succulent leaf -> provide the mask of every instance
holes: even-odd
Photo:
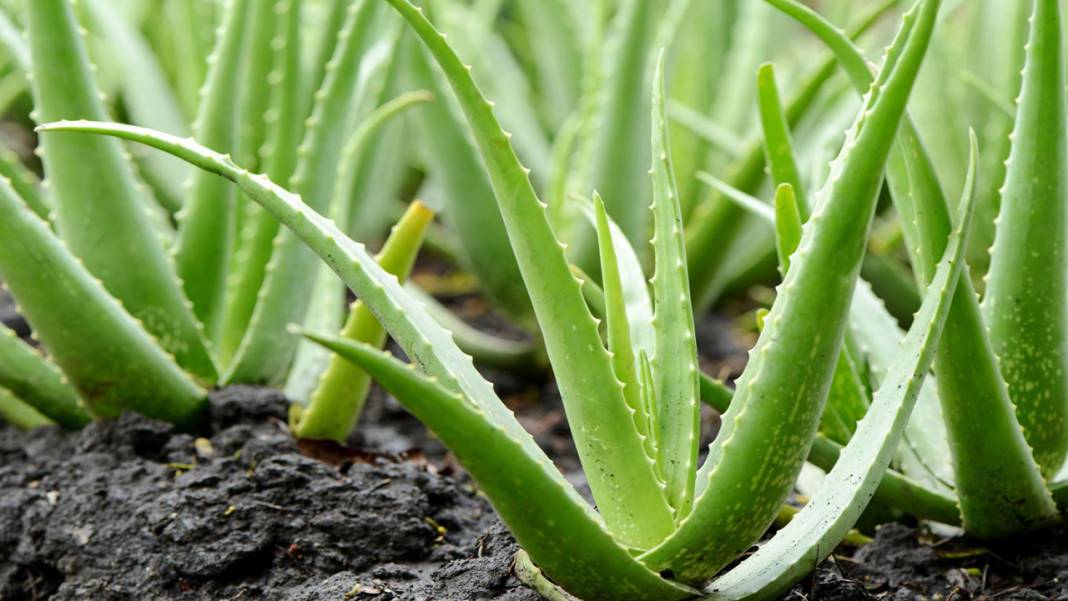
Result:
[[[267,139],[261,152],[265,173],[274,181],[288,183],[296,166],[298,155],[297,149],[303,133],[301,49],[300,36],[302,4],[299,0],[277,0],[274,8],[285,16],[275,20],[277,29],[274,41],[273,70],[267,81],[274,83],[271,93],[270,121],[274,124],[267,133]],[[241,342],[251,319],[274,247],[274,240],[281,225],[268,213],[251,209],[255,203],[245,203],[249,211],[235,257],[234,272],[228,280],[225,297],[226,305],[217,349],[220,365],[229,365]]]
[[[1035,0],[1022,89],[1018,102],[1013,142],[1004,185],[982,312],[1021,427],[1039,465],[1047,477],[1054,475],[1064,462],[1068,449],[1068,303],[1068,163],[1068,105],[1063,54],[1061,3],[1048,0]]]
[[[298,165],[290,186],[310,203],[313,210],[326,212],[333,197],[338,162],[357,108],[355,100],[361,88],[360,66],[372,34],[381,34],[381,2],[350,3],[346,22],[339,36],[339,43],[330,62],[322,89],[317,94],[316,108],[308,122],[304,141],[298,151]],[[303,322],[311,299],[307,291],[314,287],[318,262],[313,254],[294,234],[284,230],[276,234],[273,251],[249,326],[223,378],[225,382],[275,382],[285,375],[296,349],[297,339],[286,331],[289,324]]]
[[[58,369],[29,345],[20,340],[13,331],[0,325],[0,387],[12,396],[19,398],[52,421],[70,429],[77,429],[86,425],[92,417],[81,403],[75,390],[67,383]]]
[[[217,341],[221,332],[226,278],[238,227],[235,215],[238,210],[234,187],[230,182],[200,170],[193,170],[187,185],[189,195],[178,217],[178,234],[175,244],[175,264],[187,296],[212,341]],[[240,75],[242,53],[248,24],[249,0],[229,0],[216,46],[210,59],[206,82],[202,91],[197,118],[193,125],[194,136],[217,152],[227,153],[236,151],[240,103]]]
[[[905,17],[901,31],[888,52],[878,83],[869,94],[854,127],[849,133],[839,161],[806,228],[802,242],[745,371],[720,432],[698,476],[698,495],[691,513],[665,542],[641,557],[654,571],[670,570],[683,583],[706,580],[756,540],[770,524],[786,498],[811,446],[841,348],[851,295],[855,284],[882,180],[882,172],[914,82],[926,52],[940,5],[939,0],[923,0]],[[709,538],[709,531],[725,534]],[[746,507],[745,515],[739,515],[739,507]]]
[[[393,119],[412,105],[431,100],[429,93],[417,91],[396,98],[371,112],[361,123],[343,148],[341,155],[340,181],[335,190],[335,197],[331,204],[331,217],[335,222],[344,224],[351,221],[352,189],[351,184],[354,174],[374,137]],[[320,265],[304,327],[318,331],[336,331],[343,327],[345,287],[328,266]],[[320,346],[309,341],[300,341],[285,387],[288,399],[304,404],[309,404],[332,360],[329,353]],[[404,280],[411,266],[403,267],[408,257],[414,260],[422,244],[423,231],[432,219],[429,209],[417,202],[409,212],[419,207],[424,209],[406,217],[415,223],[426,222],[417,228],[418,234],[408,233],[403,237],[410,242],[399,249],[394,249],[393,254],[401,253],[399,257],[390,259],[398,267],[386,270]],[[328,422],[298,432],[320,431],[320,434],[299,434],[303,437],[324,437],[323,428],[328,426],[338,440],[343,441],[354,426],[367,391],[355,397],[355,411],[344,420]],[[372,344],[378,339],[381,329],[369,314],[361,318],[365,321],[356,332],[366,332],[358,340]]]
[[[187,370],[203,381],[214,381],[217,374],[198,325],[151,222],[152,198],[135,178],[128,156],[117,141],[62,135],[44,136],[40,144],[47,177],[47,189],[54,204],[56,229],[69,248],[143,326]],[[68,0],[42,0],[28,3],[29,37],[34,73],[33,83],[36,121],[40,123],[62,119],[108,119],[95,85],[79,30]]]
[[[319,373],[318,384],[307,398],[308,402],[294,430],[299,438],[328,439],[344,442],[356,425],[371,385],[370,376],[337,354],[329,354],[326,358],[327,367]],[[395,227],[391,235],[375,259],[384,270],[402,280],[407,279],[420,249],[426,231],[433,219],[433,212],[416,200]],[[355,301],[339,337],[381,348],[386,338],[386,331],[365,304]]]
[[[30,405],[24,402],[5,389],[0,386],[0,419],[20,429],[29,430],[53,424],[53,422]]]
[[[412,73],[416,81],[434,94],[435,100],[419,112],[419,122],[430,161],[430,172],[443,186],[445,206],[444,219],[456,233],[463,261],[479,279],[485,293],[492,301],[522,323],[530,324],[532,309],[496,200],[491,182],[478,152],[467,131],[463,115],[441,75],[435,72],[424,49],[413,45],[409,53]]]
[[[936,354],[937,342],[948,315],[956,285],[964,266],[964,252],[975,206],[974,191],[977,145],[973,137],[972,163],[958,224],[948,244],[945,255],[930,283],[923,305],[901,347],[889,375],[876,393],[870,411],[858,425],[856,434],[844,450],[821,488],[795,517],[754,554],[709,586],[707,601],[774,599],[778,597],[828,555],[861,515],[893,457],[927,373]]]
[[[966,528],[976,536],[992,536],[1019,531],[1046,523],[1056,511],[1020,426],[978,305],[978,298],[970,278],[961,278],[940,346],[935,369],[938,379],[938,391],[952,451],[955,478]],[[903,229],[918,278],[925,286],[933,273],[934,261],[945,246],[952,222],[945,196],[929,155],[911,119],[904,121],[886,172],[896,208],[902,216]],[[770,0],[822,38],[840,56],[858,91],[871,79],[859,50],[815,13],[791,0]]]
[[[103,417],[116,417],[125,410],[133,410],[148,416],[184,426],[194,425],[206,405],[205,394],[143,328],[139,322],[129,316],[99,282],[49,229],[48,225],[27,208],[7,182],[0,180],[0,276],[20,305],[35,334],[95,415]],[[25,369],[18,377],[34,377],[41,385],[41,409],[46,409],[48,402],[59,410],[70,398],[40,366],[25,358],[20,362]],[[78,419],[77,411],[68,407],[64,421]]]
[[[656,404],[658,428],[655,432],[658,467],[667,485],[668,498],[679,520],[688,513],[694,492],[694,480],[700,433],[697,351],[693,308],[690,301],[681,209],[668,137],[665,97],[663,52],[655,69],[652,97],[652,211],[654,218],[654,237],[655,273],[652,279],[655,307],[653,321],[656,343],[652,360],[653,374],[656,381]]]
[[[598,331],[573,274],[562,253],[551,250],[560,247],[547,218],[545,207],[534,191],[528,172],[519,162],[507,135],[501,128],[491,107],[458,57],[420,11],[405,0],[387,0],[403,16],[437,60],[465,112],[493,183],[499,206],[535,310],[565,406],[577,448],[597,504],[612,532],[622,541],[638,547],[654,544],[673,529],[673,519],[651,462],[647,457]]]

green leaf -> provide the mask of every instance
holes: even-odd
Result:
[[[883,169],[929,42],[940,4],[939,0],[925,0],[906,16],[900,33],[888,53],[878,83],[869,94],[828,181],[780,291],[723,422],[723,426],[698,477],[698,494],[693,510],[669,539],[641,557],[652,570],[670,570],[682,582],[698,582],[708,578],[756,541],[773,520],[791,490],[813,440],[840,353],[851,298],[881,186]],[[711,538],[709,532],[725,533]]]
[[[875,395],[871,408],[820,489],[791,522],[773,536],[771,540],[709,587],[708,601],[775,599],[807,574],[834,549],[864,511],[893,457],[936,351],[938,340],[950,309],[952,297],[964,266],[964,252],[975,205],[974,185],[977,148],[973,140],[972,164],[957,228],[948,244],[946,253],[929,286],[923,305],[901,347],[888,376]]]
[[[790,257],[800,244],[803,220],[794,186],[789,183],[784,183],[777,186],[774,203],[774,221],[776,233],[776,246],[779,258],[780,270],[784,273],[788,271],[790,262]]]
[[[0,177],[7,178],[17,194],[37,215],[46,221],[50,221],[51,203],[42,192],[38,178],[31,170],[24,165],[16,154],[6,146],[0,146]]]
[[[275,182],[288,182],[296,166],[304,122],[301,111],[303,99],[301,85],[302,77],[300,29],[301,25],[302,3],[298,0],[278,0],[276,7],[285,17],[276,19],[277,30],[274,44],[273,70],[268,79],[272,84],[270,112],[263,119],[271,121],[261,159],[267,175]],[[235,258],[232,277],[228,279],[222,329],[217,347],[220,365],[229,365],[241,342],[251,319],[274,247],[274,240],[281,225],[268,212],[252,210],[253,203],[246,203],[246,207],[250,209]]]
[[[143,326],[187,370],[203,381],[214,381],[216,372],[201,333],[149,217],[152,200],[136,180],[128,158],[117,141],[59,134],[43,136],[40,143],[50,196],[55,206],[55,228],[68,247]],[[62,119],[108,119],[96,88],[74,16],[67,0],[44,0],[28,3],[29,35],[34,74],[35,120],[40,123]]]
[[[535,310],[564,403],[576,446],[598,507],[613,533],[621,540],[637,547],[653,545],[670,531],[674,522],[651,461],[647,458],[597,328],[563,253],[552,250],[561,247],[548,221],[544,205],[535,194],[526,169],[520,164],[507,135],[501,128],[488,101],[483,96],[465,66],[420,11],[404,0],[387,0],[396,8],[426,45],[449,80],[468,119],[491,178],[510,239]],[[605,448],[616,450],[605,454]]]
[[[335,222],[344,224],[351,222],[352,194],[351,180],[371,142],[384,126],[412,105],[430,100],[428,93],[420,91],[403,95],[372,111],[361,123],[342,150],[339,183],[335,189],[335,197],[331,205],[331,217]],[[343,325],[346,288],[329,267],[321,264],[312,293],[312,298],[304,326],[319,331],[338,331]],[[317,388],[330,362],[329,353],[319,345],[306,341],[300,341],[284,390],[289,399],[304,404],[308,403]],[[331,424],[332,428],[340,429],[348,426],[344,433],[335,434],[343,439],[353,427],[363,400],[361,394],[356,412],[346,421]],[[414,244],[406,250],[414,258],[421,246],[423,236],[421,231]],[[407,278],[407,272],[402,275],[396,270],[388,270],[402,279]],[[371,344],[376,338],[359,338]],[[322,429],[321,425],[312,429]]]
[[[326,368],[319,372],[317,384],[307,398],[307,405],[294,429],[299,438],[328,439],[344,442],[355,426],[370,388],[370,376],[336,354],[325,357]],[[420,249],[426,231],[433,219],[433,212],[417,200],[397,224],[383,248],[375,259],[386,272],[398,277],[402,281],[407,279]],[[379,348],[385,343],[386,332],[369,308],[361,302],[355,301],[339,337]]]
[[[491,301],[521,323],[531,325],[532,309],[496,200],[490,179],[466,128],[464,117],[445,81],[433,69],[426,51],[413,40],[409,63],[413,78],[433,93],[436,100],[421,110],[418,116],[423,141],[428,155],[429,171],[442,185],[445,204],[443,218],[456,234],[462,261],[479,279],[482,289]]]
[[[1001,206],[982,308],[990,338],[1028,445],[1046,477],[1054,475],[1064,462],[1068,448],[1068,304],[1068,161],[1068,102],[1066,98],[1060,2],[1046,0],[1035,0],[1022,91],[1018,100],[1013,142],[1001,199]]]
[[[328,67],[324,86],[317,94],[316,108],[308,122],[304,141],[298,151],[298,166],[290,186],[310,203],[312,210],[326,212],[334,195],[337,166],[353,120],[358,113],[357,99],[361,91],[360,65],[373,36],[381,35],[382,14],[379,2],[351,3],[340,42]],[[313,252],[304,246],[296,235],[281,230],[275,238],[274,248],[248,329],[223,379],[227,383],[241,382],[258,383],[278,381],[285,376],[296,349],[297,339],[287,332],[288,324],[303,323],[311,300],[308,292],[315,284],[318,263]]]
[[[65,380],[59,370],[33,348],[19,339],[15,333],[6,327],[0,326],[0,388],[21,399],[45,416],[66,428],[78,429],[90,422],[91,416],[81,403],[76,392]]]
[[[785,110],[782,105],[773,64],[763,64],[758,71],[758,105],[764,137],[764,144],[767,163],[770,169],[772,182],[777,188],[787,183],[792,187],[795,203],[804,221],[812,211],[807,201],[793,149],[793,145],[790,127]]]
[[[188,197],[178,215],[178,234],[175,244],[175,263],[186,293],[198,318],[202,321],[210,339],[217,342],[221,331],[226,279],[237,229],[235,190],[230,182],[200,170],[194,170],[188,183]],[[236,149],[240,103],[240,69],[249,9],[249,0],[229,0],[225,12],[224,23],[210,59],[206,82],[201,94],[197,117],[193,125],[194,136],[213,150],[228,154]]]
[[[957,499],[949,494],[933,491],[921,484],[891,469],[886,471],[878,487],[874,493],[874,500],[893,507],[908,507],[909,514],[921,519],[931,520],[959,527],[961,522]],[[734,391],[721,382],[702,373],[701,382],[701,400],[722,414],[728,411]],[[831,471],[841,455],[842,446],[822,435],[817,435],[807,460],[827,472]]]
[[[572,593],[586,599],[682,600],[697,592],[663,579],[646,569],[608,535],[599,519],[574,493],[545,456],[497,427],[461,396],[372,346],[308,333],[309,337],[359,365],[439,437],[457,457],[479,485],[523,547],[546,573]]]
[[[188,135],[189,127],[176,96],[159,61],[143,36],[108,0],[89,0],[86,4],[89,29],[111,48],[108,58],[119,63],[121,76],[120,85],[123,103],[133,123],[178,135]],[[148,153],[138,158],[146,177],[152,184],[161,203],[173,212],[180,208],[184,195],[183,184],[190,175],[188,165],[171,157],[157,153]]]
[[[632,340],[632,326],[627,311],[628,305],[621,271],[622,267],[613,234],[618,232],[621,237],[618,243],[629,249],[629,245],[621,231],[611,222],[601,197],[595,192],[594,197],[593,220],[597,230],[600,254],[604,302],[603,318],[606,324],[607,342],[615,375],[622,384],[625,399],[632,413],[639,435],[643,437],[645,450],[648,457],[656,459],[656,435],[650,429],[650,418],[643,403],[643,392],[636,348]],[[644,283],[644,276],[639,272],[639,282]],[[645,299],[648,304],[648,295],[645,291]]]
[[[26,403],[20,400],[9,391],[0,386],[0,418],[19,429],[29,430],[53,424],[53,422]]]
[[[0,180],[0,279],[5,282],[40,341],[96,416],[115,417],[129,409],[151,417],[188,427],[198,420],[207,403],[203,392],[119,304],[52,233],[47,224],[29,210],[6,182]],[[33,395],[26,391],[24,399],[39,401],[39,409],[54,408],[56,416],[70,426],[85,418],[69,406],[70,398],[53,374],[23,352],[4,353],[11,367],[20,371],[12,376],[24,380],[20,385],[13,379],[5,379],[0,386],[33,387]]]
[[[1020,427],[986,329],[971,279],[961,278],[935,362],[939,393],[953,457],[954,472],[966,529],[977,536],[996,536],[1043,524],[1053,516],[1055,508]],[[944,250],[952,222],[945,197],[930,157],[911,120],[905,119],[886,170],[894,202],[900,214],[913,265],[921,284],[929,282],[938,253]],[[858,90],[864,88],[868,71],[859,69],[863,61],[859,51],[821,17],[791,0],[770,0],[796,18],[840,54]]]
[[[652,141],[651,145],[653,193],[655,272],[652,282],[655,304],[653,323],[656,341],[652,364],[656,387],[657,428],[655,432],[658,467],[667,484],[668,498],[679,520],[687,514],[692,503],[700,433],[700,413],[696,338],[692,306],[690,300],[681,210],[668,138],[662,52],[655,71],[652,98]]]
[[[624,232],[631,244],[638,248],[639,241],[645,238],[647,224],[645,207],[649,206],[648,186],[642,179],[650,158],[645,149],[649,125],[649,79],[652,67],[649,60],[657,29],[656,24],[661,10],[654,0],[625,0],[619,6],[606,40],[598,96],[600,108],[595,118],[593,129],[594,138],[583,152],[589,153],[590,166],[589,181],[580,183],[579,191],[587,195],[592,188],[598,190],[606,202],[609,214]],[[572,256],[577,264],[588,270],[596,265],[594,239],[589,235],[577,237]]]
[[[753,242],[744,238],[744,213],[734,204],[714,195],[696,207],[687,223],[687,250],[692,296],[698,311],[705,310],[723,291],[731,279],[729,256],[741,254],[741,249]],[[800,79],[801,83],[793,98],[785,105],[788,123],[795,125],[812,110],[820,92],[836,71],[836,60],[832,57]],[[748,193],[754,193],[765,177],[765,155],[762,140],[751,141],[741,158],[730,165],[726,179],[732,186]],[[899,0],[886,0],[861,16],[849,31],[851,38],[859,37],[876,25],[882,16],[897,5]]]

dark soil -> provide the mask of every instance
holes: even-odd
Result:
[[[787,598],[793,601],[819,599],[829,601],[873,599],[890,599],[895,601],[941,599],[1019,601],[1068,600],[1068,530],[1062,528],[996,544],[983,544],[964,538],[938,538],[915,528],[899,524],[881,526],[873,543],[860,548],[852,557],[840,556],[824,564],[815,576],[795,588]]]
[[[191,600],[268,599],[291,600],[363,599],[532,601],[537,598],[510,576],[509,565],[516,547],[487,504],[464,478],[420,455],[404,456],[341,452],[337,449],[304,449],[334,464],[301,453],[284,427],[285,401],[276,392],[234,387],[212,398],[213,434],[207,439],[174,432],[167,426],[130,415],[71,434],[48,428],[28,434],[0,428],[0,600]]]

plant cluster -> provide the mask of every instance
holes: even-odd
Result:
[[[1033,0],[1018,101],[1010,108],[981,74],[966,82],[987,99],[975,112],[1000,116],[981,137],[1012,141],[982,153],[975,132],[963,152],[914,107],[930,91],[922,69],[942,66],[942,35],[959,6],[917,0],[875,67],[855,41],[896,4],[880,2],[847,33],[795,0],[739,5],[739,33],[754,33],[773,8],[815,34],[834,56],[798,81],[796,98],[783,102],[774,67],[751,65],[755,39],[742,35],[721,52],[758,77],[753,98],[720,98],[724,109],[754,107],[760,135],[747,142],[677,100],[689,77],[710,77],[667,48],[700,10],[690,1],[596,0],[585,10],[523,0],[513,3],[538,83],[536,100],[523,99],[490,23],[501,3],[338,2],[324,17],[341,33],[318,53],[329,57],[309,86],[301,67],[302,1],[223,3],[223,18],[190,133],[109,122],[68,0],[35,0],[26,6],[34,110],[48,185],[43,191],[13,162],[3,167],[22,176],[0,185],[0,272],[49,357],[12,336],[0,337],[0,408],[10,421],[30,426],[47,419],[71,428],[130,409],[189,427],[203,409],[205,386],[238,382],[281,383],[295,400],[292,425],[298,437],[345,439],[373,378],[454,452],[522,545],[516,574],[549,599],[764,599],[778,596],[826,557],[863,515],[907,514],[988,538],[1016,534],[1056,522],[1068,489],[1057,477],[1068,455],[1067,313],[1068,120],[1060,3]],[[410,206],[376,257],[366,249],[368,201],[380,168],[398,155],[382,128],[415,103],[408,125],[419,131],[427,197],[441,197],[448,234],[439,245],[477,275],[487,297],[534,336],[531,344],[510,344],[469,330],[405,280],[433,216],[420,202]],[[543,357],[552,370],[596,508],[587,503],[526,432],[474,364],[514,367]],[[781,280],[743,374],[729,387],[699,369],[695,319],[726,291],[762,272],[770,257]],[[738,561],[782,513],[806,461],[825,469],[826,478],[809,502],[755,552]],[[185,175],[191,183],[173,220],[136,174],[153,172]],[[702,461],[699,446],[701,401],[722,412],[722,428]],[[187,173],[149,153],[132,160],[120,140],[152,147],[197,168]],[[860,99],[826,89],[840,67]],[[561,32],[581,25],[592,41],[582,49]],[[411,362],[381,351],[387,332]],[[345,286],[359,298],[342,324]],[[271,115],[270,127],[254,127],[261,111]],[[960,203],[949,202],[948,188],[960,187]],[[556,132],[551,150],[541,124]],[[1003,171],[988,155],[1008,157]]]

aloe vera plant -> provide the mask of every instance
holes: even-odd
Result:
[[[651,189],[656,267],[647,319],[632,319],[635,265],[626,264],[635,254],[599,202],[594,208],[607,278],[605,288],[606,346],[538,195],[487,101],[464,64],[418,8],[403,0],[388,0],[419,37],[453,89],[483,159],[559,385],[572,431],[597,507],[595,512],[557,471],[427,309],[357,243],[295,194],[196,142],[132,126],[79,120],[42,126],[42,135],[106,134],[155,146],[234,182],[329,264],[399,343],[413,363],[408,366],[366,344],[317,333],[307,335],[355,363],[397,397],[457,454],[540,570],[524,570],[543,591],[557,586],[583,599],[767,598],[778,593],[842,536],[880,482],[926,374],[959,277],[971,203],[966,202],[912,330],[873,401],[871,419],[864,420],[831,474],[840,481],[826,503],[805,508],[796,521],[800,539],[701,588],[760,536],[777,514],[811,448],[842,345],[849,308],[886,161],[939,12],[938,0],[923,0],[906,16],[825,187],[817,197],[776,302],[724,419],[724,427],[703,466],[697,466],[698,393],[702,382],[697,368],[679,199],[670,149],[662,61],[658,63],[652,97]],[[762,575],[754,590],[738,591],[736,580],[744,572]]]
[[[914,426],[944,428],[948,446],[918,450],[928,471],[939,464],[947,467],[923,486],[957,496],[960,510],[959,523],[971,534],[982,537],[1007,536],[1037,528],[1056,520],[1066,487],[1058,478],[1068,447],[1064,442],[1064,322],[1063,257],[1065,110],[1063,47],[1059,3],[1034,1],[1021,90],[1015,111],[1015,124],[997,221],[989,224],[996,232],[985,293],[980,297],[969,277],[960,279],[933,367],[941,412],[928,414]],[[887,179],[919,285],[925,287],[954,222],[935,163],[916,122],[906,116],[887,167]],[[833,50],[859,93],[867,89],[873,79],[862,53],[843,34],[811,10],[791,0],[767,0],[816,33]],[[790,230],[791,215],[771,212],[762,203],[753,210],[783,231]],[[921,443],[935,440],[917,430],[913,441]],[[897,503],[906,512],[913,511],[908,503]],[[864,307],[855,300],[854,313]]]
[[[174,173],[190,175],[172,225],[165,202],[140,174],[159,173],[161,154],[138,161],[116,140],[55,135],[42,136],[39,153],[44,164],[44,183],[10,155],[2,159],[0,279],[15,298],[43,353],[5,330],[0,347],[4,414],[23,426],[54,422],[72,429],[84,426],[93,417],[114,417],[130,409],[183,427],[196,427],[206,406],[207,388],[233,382],[284,381],[292,363],[299,338],[285,330],[291,323],[304,323],[309,297],[293,280],[315,275],[318,261],[277,224],[275,218],[248,202],[235,185],[185,165]],[[149,48],[110,6],[90,2],[86,19],[127,55],[123,58],[136,73],[152,72],[129,103],[130,115],[164,125],[175,133],[189,131],[219,152],[232,152],[322,200],[320,209],[342,216],[350,214],[355,187],[364,181],[355,172],[382,128],[406,109],[429,99],[425,91],[384,99],[377,84],[390,65],[393,46],[374,46],[368,32],[390,23],[399,32],[399,19],[367,2],[347,10],[312,115],[303,131],[301,74],[302,2],[233,0],[222,5],[214,52],[209,60],[193,124],[184,124],[171,103],[161,117],[144,108],[153,98],[174,98]],[[37,123],[71,118],[108,119],[108,109],[99,90],[74,4],[68,0],[47,0],[26,5],[28,63]],[[294,424],[299,436],[344,439],[355,423],[368,386],[352,384],[352,371],[330,366],[339,362],[327,352],[292,368],[312,384],[304,394],[294,395],[299,407],[311,402],[306,418]],[[382,260],[398,272],[409,270],[432,214],[419,203],[398,224]],[[334,308],[333,331],[342,330],[343,283],[329,271],[321,284],[323,302]],[[354,307],[351,325],[343,333],[369,343],[382,338],[366,308]],[[314,427],[312,417],[325,413],[347,417]],[[320,387],[318,374],[346,372],[345,385],[325,376]],[[270,106],[269,131],[261,127],[263,106]],[[246,69],[262,76],[243,80]]]

